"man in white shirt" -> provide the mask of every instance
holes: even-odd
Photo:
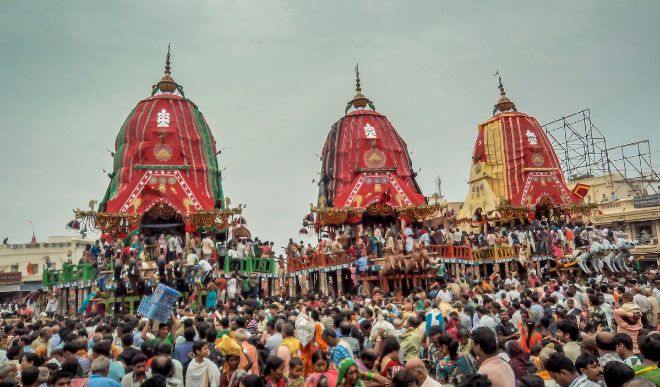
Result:
[[[204,341],[198,341],[193,344],[192,353],[194,357],[188,366],[185,381],[185,386],[218,386],[220,383],[220,372],[217,366],[208,358],[209,354],[208,344]]]
[[[507,277],[504,282],[505,286],[508,285],[514,288],[515,288],[521,283],[517,280],[519,279],[514,278],[511,272],[507,272]]]
[[[213,268],[209,262],[205,259],[203,259],[199,261],[199,265],[202,269],[204,272],[204,274],[202,282],[206,284],[206,280],[211,272],[212,272]]]
[[[476,327],[483,328],[488,328],[492,330],[496,335],[496,328],[497,324],[494,318],[490,316],[489,312],[487,308],[479,304],[476,309],[477,313],[476,314],[479,319],[478,326]],[[477,328],[472,328],[475,329]]]

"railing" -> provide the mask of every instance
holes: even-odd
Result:
[[[317,253],[312,255],[308,255],[300,257],[295,257],[289,258],[287,266],[289,272],[295,272],[303,270],[315,269],[339,265],[350,264],[355,259],[342,251],[338,253]]]
[[[262,273],[271,274],[275,272],[275,261],[273,257],[259,258],[249,256],[244,258],[239,259],[238,267],[238,271],[242,273]],[[225,273],[229,273],[231,271],[231,259],[226,256],[224,269]]]
[[[471,262],[478,261],[482,262],[490,260],[495,261],[503,259],[513,258],[519,255],[520,246],[492,246],[475,249],[469,246],[455,246],[451,244],[444,244],[442,245],[429,245],[429,252],[431,257],[443,259],[452,259],[463,260]],[[316,254],[293,258],[289,258],[287,268],[289,273],[298,272],[304,270],[310,270],[350,263],[355,259],[344,253],[316,253]]]
[[[78,264],[64,264],[61,269],[48,269],[44,267],[42,278],[42,287],[48,287],[57,284],[65,284],[70,282],[85,281],[92,281],[96,279],[98,274],[107,274],[110,282],[114,281],[113,262],[111,262],[106,270],[100,273],[97,270],[96,265],[84,263]],[[256,273],[271,274],[275,273],[276,260],[272,257],[266,258],[247,257],[240,260],[238,271],[242,273]],[[230,272],[230,259],[226,257],[224,270],[226,273]],[[157,270],[157,267],[146,269],[142,271],[150,271]]]
[[[90,281],[96,279],[97,271],[96,266],[92,264],[82,263],[76,265],[65,263],[61,269],[44,269],[42,280],[42,285],[45,287],[60,283],[83,281]]]

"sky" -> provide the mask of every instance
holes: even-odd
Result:
[[[478,124],[489,119],[498,96],[496,70],[501,73],[508,95],[520,109],[545,123],[587,108],[610,145],[649,138],[656,163],[660,157],[657,113],[660,107],[660,44],[659,1],[579,1],[331,1],[100,1],[78,0],[57,1],[0,1],[0,237],[22,244],[31,238],[30,220],[40,242],[52,235],[68,235],[64,225],[73,217],[72,208],[85,208],[90,199],[101,200],[109,181],[102,169],[112,169],[111,149],[122,122],[137,102],[149,95],[152,85],[161,78],[167,43],[172,44],[172,75],[204,114],[222,151],[218,161],[224,172],[223,190],[233,204],[246,203],[244,213],[254,236],[282,245],[300,229],[302,219],[319,191],[313,182],[321,168],[318,155],[332,124],[342,116],[347,102],[354,94],[354,66],[359,60],[363,92],[406,140],[424,194],[434,193],[436,176],[442,178],[442,192],[449,201],[462,201],[467,193],[467,177]]]

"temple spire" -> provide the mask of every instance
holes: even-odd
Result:
[[[352,100],[348,102],[346,109],[346,114],[352,105],[356,109],[364,109],[367,105],[373,110],[375,110],[373,105],[371,101],[365,96],[362,93],[359,74],[359,63],[357,63],[355,67],[356,83],[356,93]]]
[[[507,97],[501,77],[498,69],[494,75],[494,76],[498,76],[498,88],[500,91],[500,97],[498,101],[494,106],[493,115],[495,115],[498,111],[500,112],[513,111],[517,111],[514,103]]]
[[[167,53],[165,59],[165,68],[164,75],[161,79],[156,86],[158,90],[164,93],[172,93],[177,89],[178,85],[171,76],[171,65],[170,60],[171,56],[170,51],[170,43],[168,45]]]
[[[166,57],[165,65],[165,69],[164,73],[168,75],[172,74],[171,73],[170,58],[170,45],[168,42],[168,47]]]

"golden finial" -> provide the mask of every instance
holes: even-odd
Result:
[[[494,107],[493,114],[494,116],[498,111],[502,112],[511,111],[517,111],[515,105],[506,95],[506,94],[499,71],[498,69],[494,75],[494,76],[498,76],[498,87],[500,91],[500,97],[497,103]]]
[[[168,42],[168,48],[166,56],[165,69],[165,74],[171,75],[170,56],[170,45]]]
[[[361,90],[359,74],[359,63],[357,63],[355,68],[356,80],[356,93],[351,103],[353,107],[357,109],[360,108],[364,108],[370,103],[369,99],[361,93]]]
[[[157,88],[164,93],[172,93],[176,90],[178,85],[171,76],[170,55],[170,44],[168,44],[168,48],[165,60],[165,68],[164,75],[158,83]]]

